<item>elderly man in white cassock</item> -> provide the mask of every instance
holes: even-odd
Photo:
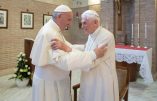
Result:
[[[33,81],[32,90],[33,88],[32,99],[34,101],[71,101],[70,87],[70,83],[69,70],[77,68],[84,68],[88,70],[88,66],[89,68],[94,63],[95,59],[99,58],[103,56],[105,52],[105,49],[101,47],[93,50],[89,52],[83,52],[75,50],[71,50],[71,48],[63,48],[67,51],[69,51],[68,53],[61,50],[53,50],[51,47],[51,41],[54,37],[55,38],[70,46],[70,43],[67,42],[61,32],[65,30],[65,28],[66,28],[70,26],[73,16],[72,11],[68,6],[64,5],[60,5],[54,10],[52,18],[41,28],[36,37],[32,49],[30,57],[32,60],[32,64],[36,65],[35,66],[35,69],[33,77]],[[79,60],[79,65],[75,63],[78,62]]]
[[[82,27],[85,33],[89,35],[85,46],[81,45],[83,46],[80,45],[79,49],[84,50],[84,51],[88,52],[92,50],[97,47],[101,46],[102,45],[106,45],[107,47],[107,51],[103,57],[98,59],[94,62],[94,67],[88,69],[88,71],[83,69],[82,70],[81,77],[80,88],[79,101],[119,101],[118,81],[116,72],[115,61],[115,42],[113,34],[104,28],[100,25],[100,18],[98,14],[95,11],[91,10],[86,10],[81,16]],[[58,47],[52,43],[52,45],[51,45],[53,49],[61,49],[65,51],[67,51],[63,49],[59,46],[69,47],[65,45],[58,45]],[[58,40],[53,40],[57,42],[56,43],[60,44],[64,44]]]

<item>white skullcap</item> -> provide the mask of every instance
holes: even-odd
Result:
[[[72,10],[66,5],[60,5],[56,7],[54,11],[55,12],[72,12]]]
[[[97,12],[93,10],[88,10],[82,13],[84,14],[80,15],[83,17],[90,17],[99,18],[99,16]]]

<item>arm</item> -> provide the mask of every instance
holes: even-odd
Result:
[[[86,47],[82,44],[81,46],[81,44],[77,44],[73,45],[67,41],[64,43],[61,41],[57,39],[52,39],[51,42],[51,46],[54,50],[58,49],[62,50],[66,52],[69,52],[73,49],[71,48],[76,49],[82,51],[84,51],[84,47]],[[65,43],[66,43],[66,44],[65,45]]]
[[[84,51],[85,45],[83,44],[72,44],[67,41],[65,43],[72,48],[75,49],[82,51]]]
[[[50,64],[52,64],[62,69],[67,71],[77,69],[79,69],[91,66],[93,65],[93,60],[95,60],[95,56],[94,58],[93,53],[92,51],[87,53],[83,53],[83,52],[76,50],[71,51],[73,52],[65,53],[65,54],[54,59],[55,58],[51,59]]]
[[[71,52],[72,50],[73,49],[61,41],[57,39],[53,39],[51,42],[51,46],[53,50],[58,50],[59,49],[65,52]],[[95,55],[96,55],[96,59],[103,57],[107,50],[106,46],[108,46],[106,44],[103,44],[99,45],[99,47],[94,49]],[[82,47],[80,44],[79,48],[81,46],[82,48],[83,44]],[[92,49],[92,51],[93,51],[93,50]]]
[[[84,51],[85,47],[85,45],[83,44],[74,44],[76,45],[72,45],[72,48],[82,51]]]
[[[57,66],[62,69],[67,70],[69,70],[80,69],[78,68],[88,70],[90,66],[91,69],[94,65],[94,62],[96,58],[99,58],[103,56],[106,50],[105,50],[101,47],[102,48],[97,48],[93,51],[87,52],[82,52],[78,50],[74,49],[71,48],[71,51],[67,51],[67,50],[68,49],[64,47],[66,47],[70,48],[69,47],[63,43],[58,41],[60,43],[51,43],[51,47],[55,49],[56,50],[52,50],[52,51],[56,51],[57,52],[62,51],[57,49],[61,49],[65,51],[66,51],[64,55],[60,55],[56,61],[55,63],[52,63],[53,60],[54,62],[54,59],[51,59],[51,62],[50,64],[53,64]],[[62,45],[64,44],[64,46]]]

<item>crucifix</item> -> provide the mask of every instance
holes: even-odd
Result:
[[[116,9],[117,13],[117,25],[118,31],[122,31],[122,6],[121,2],[123,1],[119,0],[115,0]]]

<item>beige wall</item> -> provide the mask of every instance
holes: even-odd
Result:
[[[16,60],[17,54],[21,51],[23,51],[24,38],[27,37],[35,38],[36,34],[40,28],[43,24],[43,14],[47,14],[48,11],[51,15],[51,13],[55,6],[55,5],[44,3],[39,2],[30,0],[0,0],[0,8],[3,9],[8,9],[8,28],[6,29],[0,29],[0,69],[1,73],[2,71],[7,73],[8,70],[10,72],[9,68],[14,68],[16,65]],[[21,29],[21,24],[20,26],[21,20],[21,11],[26,11],[27,8],[29,11],[34,13],[34,29]]]
[[[156,70],[157,72],[157,0],[155,0],[155,12],[156,16],[155,20],[156,18],[155,25],[155,30],[156,28],[155,35],[155,40],[156,38],[155,42],[156,44],[154,45],[156,45],[154,57],[155,57],[155,59],[154,63],[156,68],[153,70]],[[156,71],[154,76],[157,80],[157,73]]]

